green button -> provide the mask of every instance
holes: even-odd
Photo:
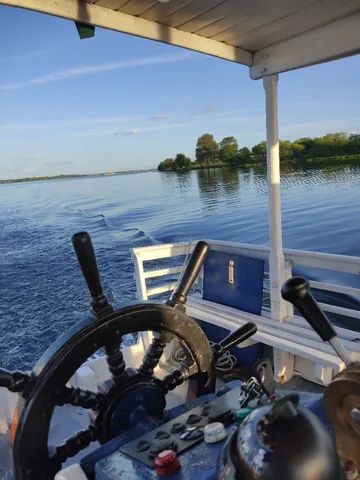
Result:
[[[235,419],[236,423],[241,424],[245,419],[252,411],[252,409],[250,408],[241,408],[235,412]]]

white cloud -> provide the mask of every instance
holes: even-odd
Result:
[[[123,133],[125,135],[139,135],[143,133],[143,131],[139,129],[129,129],[131,130],[127,130],[123,132],[120,133]]]
[[[109,71],[138,67],[184,61],[195,58],[194,54],[183,52],[185,53],[150,57],[138,58],[130,60],[125,60],[107,63],[103,64],[91,65],[67,69],[32,78],[24,81],[9,83],[11,84],[0,84],[0,90],[14,90],[31,86],[52,83],[80,76],[96,74]]]
[[[169,116],[164,114],[155,114],[151,116],[148,118],[151,120],[165,120],[169,118]]]

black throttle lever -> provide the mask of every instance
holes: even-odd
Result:
[[[76,255],[89,290],[91,297],[91,305],[96,315],[104,315],[112,312],[112,308],[103,292],[97,263],[90,235],[86,232],[78,232],[72,236],[72,241]]]
[[[216,359],[220,357],[223,353],[225,351],[245,341],[252,336],[257,332],[257,328],[255,324],[250,321],[230,334],[218,343],[213,345],[214,354]]]
[[[198,276],[200,271],[204,264],[208,253],[211,247],[204,241],[198,241],[194,249],[178,284],[168,301],[166,303],[171,306],[182,306],[186,304],[187,296],[190,290]]]
[[[284,283],[281,291],[283,298],[293,304],[319,336],[324,341],[329,343],[337,354],[346,365],[349,365],[352,361],[342,345],[336,337],[336,333],[330,322],[325,314],[321,309],[312,295],[309,282],[305,278],[299,277],[293,277]]]

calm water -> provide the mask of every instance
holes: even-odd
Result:
[[[92,235],[106,291],[112,301],[121,303],[135,298],[135,286],[130,252],[131,248],[155,243],[207,238],[254,243],[268,243],[266,181],[262,170],[217,169],[210,171],[197,171],[181,174],[162,174],[155,172],[108,177],[8,185],[0,186],[0,316],[0,366],[10,368],[30,368],[41,354],[58,335],[87,314],[88,298],[72,249],[71,236],[74,232],[86,229]],[[354,255],[360,255],[360,229],[359,218],[360,196],[360,167],[351,167],[300,170],[284,172],[282,185],[284,241],[286,247]]]

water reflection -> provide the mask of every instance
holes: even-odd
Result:
[[[175,176],[177,183],[178,190],[182,193],[186,193],[185,192],[190,190],[192,186],[192,180],[191,171],[187,171],[183,172],[177,172]]]
[[[213,169],[204,169],[196,171],[199,193],[201,199],[208,209],[212,209],[216,207],[219,197],[234,197],[240,190],[240,170],[236,168],[215,168]]]

